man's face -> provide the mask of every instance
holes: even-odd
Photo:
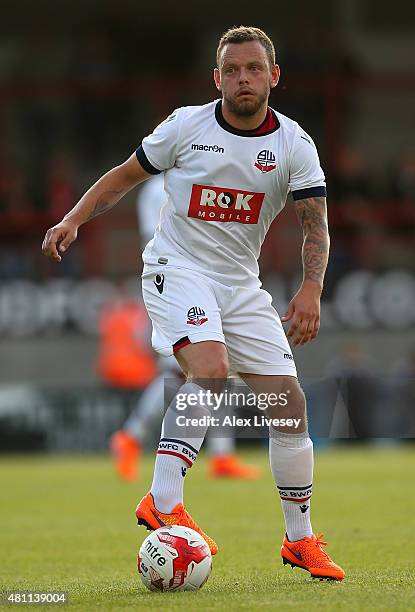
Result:
[[[214,75],[216,87],[222,92],[223,98],[233,114],[246,117],[256,114],[261,107],[268,99],[271,89],[277,85],[279,77],[279,67],[275,65],[271,68],[264,47],[257,40],[236,44],[227,44],[222,51],[218,68],[215,68]]]

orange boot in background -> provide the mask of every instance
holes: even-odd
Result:
[[[259,468],[242,463],[235,454],[228,454],[224,455],[217,455],[211,458],[209,462],[209,476],[216,478],[229,478],[250,480],[254,480],[260,477],[262,472]]]
[[[138,477],[138,466],[139,460],[142,450],[141,444],[125,430],[119,430],[112,435],[110,441],[110,447],[114,462],[115,471],[121,479],[128,481],[135,481]]]

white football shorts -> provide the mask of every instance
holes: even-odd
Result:
[[[222,284],[201,273],[192,270],[164,265],[152,266],[147,264],[142,277],[142,289],[143,299],[153,325],[152,336],[152,344],[154,349],[163,356],[169,356],[187,344],[210,340],[222,342],[227,346],[231,375],[240,372],[268,375],[284,375],[297,376],[294,359],[278,314],[272,305],[272,296],[262,288],[231,287]]]

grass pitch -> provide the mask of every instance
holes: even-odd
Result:
[[[137,500],[147,491],[151,478],[153,457],[144,458],[141,479],[135,486],[116,481],[108,457],[10,457],[0,459],[1,502],[0,507],[0,591],[67,591],[70,601],[69,610],[274,610],[278,609],[333,610],[415,610],[415,447],[348,447],[317,450],[312,512],[314,531],[324,532],[329,544],[328,553],[346,569],[347,577],[343,583],[314,582],[305,571],[283,566],[278,553],[284,531],[281,509],[268,468],[266,449],[243,453],[246,460],[264,467],[264,476],[257,482],[222,481],[205,479],[206,460],[202,456],[188,475],[186,485],[186,504],[193,516],[218,543],[220,550],[214,561],[212,576],[201,591],[194,593],[149,593],[141,583],[136,570],[136,553],[147,532],[135,526],[134,511]],[[37,610],[55,607],[36,605]]]

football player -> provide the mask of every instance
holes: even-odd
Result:
[[[170,524],[189,525],[204,536],[213,554],[219,549],[213,539],[200,529],[183,506],[183,485],[186,473],[195,461],[207,429],[203,420],[210,412],[208,392],[219,392],[230,371],[238,373],[254,393],[286,399],[277,403],[268,401],[267,415],[285,426],[270,426],[269,454],[272,473],[280,497],[287,531],[280,551],[284,562],[308,570],[313,577],[342,580],[345,572],[325,553],[323,539],[313,533],[310,517],[313,471],[313,444],[308,435],[305,398],[297,378],[296,365],[281,322],[290,321],[287,335],[297,347],[315,340],[320,326],[320,300],[329,251],[325,179],[313,140],[297,123],[268,106],[270,91],[278,85],[280,71],[271,39],[258,28],[241,26],[229,29],[219,41],[214,79],[221,98],[205,105],[178,108],[147,137],[127,161],[109,171],[93,185],[61,222],[47,231],[42,251],[57,262],[75,239],[80,225],[113,207],[133,186],[162,171],[167,199],[154,237],[143,252],[142,294],[153,325],[152,346],[163,355],[173,353],[188,378],[165,412],[151,490],[139,503],[136,511],[137,521],[151,529]],[[289,191],[293,195],[294,205],[304,236],[302,251],[303,280],[281,320],[271,303],[271,296],[260,287],[258,261],[260,249],[270,224],[283,208]],[[190,428],[180,427],[178,396],[186,399],[186,415],[199,424]]]

